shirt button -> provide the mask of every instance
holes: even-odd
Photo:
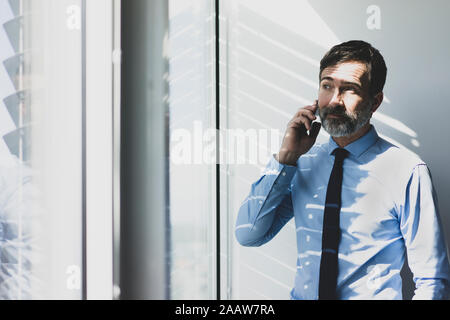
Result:
[[[259,204],[262,204],[264,202],[261,200],[259,200]]]
[[[308,285],[304,285],[304,288],[305,290],[308,289]]]
[[[285,176],[286,174],[286,172],[282,172],[282,176]]]

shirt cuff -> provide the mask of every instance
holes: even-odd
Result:
[[[273,154],[266,168],[263,172],[264,175],[273,175],[277,176],[275,183],[275,184],[282,185],[289,185],[292,179],[296,172],[297,168],[298,167],[290,165],[284,164],[282,164],[277,161],[275,157],[275,154]]]

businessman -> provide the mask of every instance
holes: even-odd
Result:
[[[292,217],[295,221],[298,253],[295,284],[290,293],[290,299],[402,299],[402,281],[400,275],[406,254],[416,287],[414,299],[447,299],[449,295],[450,269],[438,208],[436,195],[428,167],[415,153],[380,138],[370,120],[382,102],[387,69],[382,54],[367,42],[352,40],[332,47],[321,60],[320,65],[318,98],[313,104],[299,109],[288,124],[279,152],[270,160],[264,173],[251,187],[250,193],[241,206],[237,217],[235,233],[237,241],[244,246],[260,246],[272,239]],[[321,127],[331,136],[325,144],[315,143]],[[322,123],[315,121],[317,111]]]

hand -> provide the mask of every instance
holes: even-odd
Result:
[[[314,104],[301,108],[288,123],[285,135],[279,152],[276,159],[282,164],[295,165],[299,157],[309,151],[315,142],[321,127],[320,122],[313,122],[316,118],[315,113],[318,107],[318,101],[316,100]],[[307,129],[309,133],[308,135]]]

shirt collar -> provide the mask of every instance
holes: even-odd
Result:
[[[378,135],[373,125],[371,125],[369,131],[363,136],[344,147],[352,155],[357,158],[376,142]],[[328,145],[328,154],[331,155],[334,150],[339,147],[330,135]]]

